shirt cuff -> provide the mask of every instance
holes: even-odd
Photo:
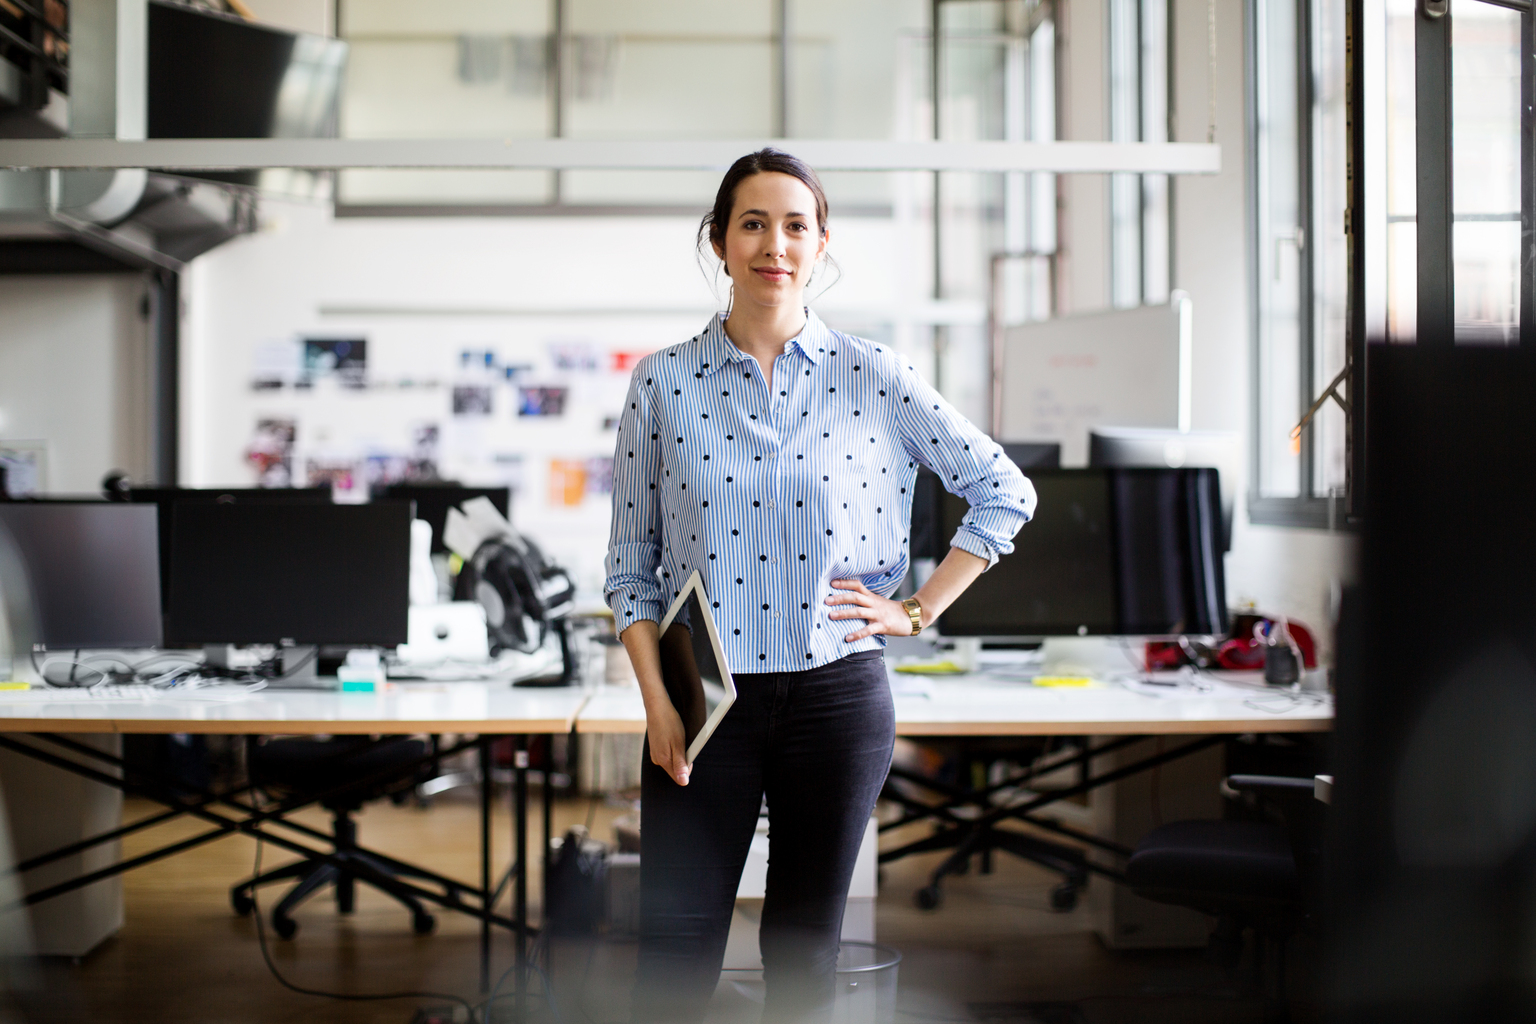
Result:
[[[608,595],[608,602],[614,616],[616,638],[620,637],[628,627],[638,621],[649,620],[660,623],[663,612],[659,601],[635,597],[623,590]]]
[[[999,555],[996,549],[984,538],[972,530],[962,526],[956,532],[950,543],[952,547],[958,548],[986,560],[987,564],[983,572],[993,567],[999,561]]]

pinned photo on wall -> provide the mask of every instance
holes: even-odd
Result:
[[[334,501],[361,500],[361,496],[366,495],[366,490],[360,487],[362,482],[359,464],[351,461],[307,459],[305,469],[305,487],[330,486]]]
[[[629,373],[644,356],[648,355],[650,351],[630,350],[614,350],[609,352],[609,371],[617,373]]]
[[[304,375],[303,345],[299,338],[290,338],[259,342],[252,351],[252,372],[250,386],[253,391],[279,390],[285,387],[296,385]]]
[[[361,389],[367,386],[367,341],[361,338],[305,338],[303,342],[303,366],[302,383],[309,384],[324,378],[333,378],[344,387]]]
[[[503,453],[494,454],[491,461],[495,468],[501,482],[515,491],[523,487],[525,472],[525,456],[520,453]]]
[[[569,389],[563,386],[519,387],[518,415],[522,417],[554,417],[563,415],[568,395]]]
[[[296,420],[289,418],[264,418],[257,421],[245,453],[245,460],[256,472],[258,486],[265,488],[284,488],[293,486],[293,470],[292,461],[297,432]]]
[[[562,371],[595,372],[599,365],[599,356],[596,347],[587,341],[551,341],[547,347],[550,361],[554,368]]]
[[[585,492],[588,497],[597,497],[611,494],[613,487],[613,459],[611,455],[594,456],[586,460],[586,485]]]
[[[452,390],[452,411],[454,416],[491,416],[493,401],[491,387],[486,385],[455,385]]]
[[[47,463],[46,441],[0,441],[0,497],[18,498],[47,493],[46,471]]]
[[[547,495],[549,504],[558,507],[571,507],[580,505],[585,498],[587,483],[587,460],[571,459],[551,459],[549,462]]]

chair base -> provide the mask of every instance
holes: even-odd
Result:
[[[984,875],[992,872],[992,852],[1000,850],[1036,864],[1063,876],[1063,881],[1052,889],[1050,898],[1053,911],[1066,912],[1074,909],[1082,891],[1086,888],[1089,872],[1083,852],[1075,848],[992,826],[969,826],[962,825],[944,829],[907,847],[905,852],[912,853],[949,849],[955,851],[935,869],[928,884],[914,893],[916,904],[923,909],[936,909],[942,901],[941,882],[946,875],[968,874],[973,857],[980,857],[980,870]]]
[[[411,911],[413,932],[420,935],[430,934],[435,928],[435,918],[416,897],[394,882],[395,878],[415,874],[406,865],[356,848],[356,826],[345,811],[337,811],[335,821],[335,847],[333,856],[338,863],[305,860],[275,868],[238,884],[231,889],[231,905],[237,915],[245,916],[255,909],[254,890],[258,887],[292,879],[296,882],[271,911],[271,925],[279,938],[290,939],[296,934],[298,926],[292,916],[299,906],[326,887],[334,887],[338,912],[345,914],[354,911],[357,883],[362,882],[391,897]]]

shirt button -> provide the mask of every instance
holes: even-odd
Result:
[[[771,509],[775,508],[775,504],[773,500],[768,501],[768,507]]]
[[[776,456],[776,452],[771,450],[768,454],[768,458],[772,459]]]

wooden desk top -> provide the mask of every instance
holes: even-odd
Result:
[[[5,702],[0,695],[0,732],[282,734],[386,734],[391,733],[562,734],[570,731],[587,696],[578,688],[513,688],[507,682],[391,683],[384,692],[362,693],[264,689],[232,701],[204,699],[195,695],[118,701]]]

